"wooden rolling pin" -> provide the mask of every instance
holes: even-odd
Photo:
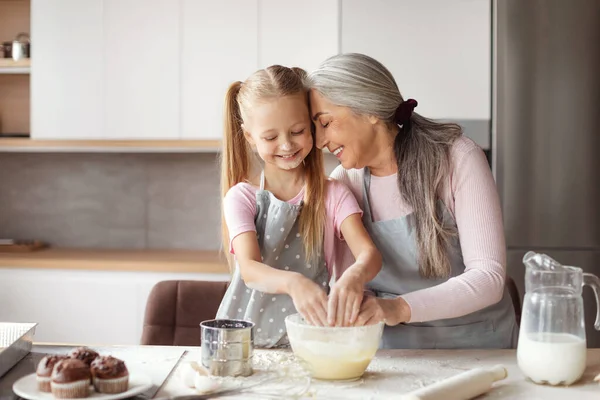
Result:
[[[494,382],[507,378],[507,370],[501,365],[497,365],[491,368],[478,368],[464,372],[431,385],[414,391],[401,397],[402,400],[467,400],[478,396],[488,391],[492,386]]]

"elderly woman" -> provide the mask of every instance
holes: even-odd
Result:
[[[351,188],[364,212],[363,221],[383,257],[383,269],[368,286],[375,296],[367,296],[362,304],[358,324],[386,321],[382,344],[383,348],[511,348],[516,344],[517,328],[512,300],[505,289],[506,261],[502,216],[496,186],[485,156],[479,147],[463,135],[459,125],[433,121],[413,112],[418,101],[403,98],[391,73],[378,61],[362,54],[341,54],[328,59],[309,76],[311,115],[316,127],[317,145],[321,148],[327,147],[341,162],[331,175]],[[354,261],[344,242],[338,242],[338,269],[342,270]]]

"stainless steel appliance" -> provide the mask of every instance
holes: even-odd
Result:
[[[493,166],[502,201],[508,251],[508,272],[518,283],[522,296],[524,272],[522,257],[529,250],[548,254],[563,264],[581,267],[586,272],[600,274],[600,0],[497,0],[493,2],[494,25],[494,67],[492,128]],[[584,292],[588,347],[600,347],[600,334],[593,329],[596,306],[592,291],[586,288]]]

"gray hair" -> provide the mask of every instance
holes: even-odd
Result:
[[[419,250],[419,265],[421,276],[430,279],[446,278],[450,276],[451,266],[448,255],[448,250],[457,234],[455,227],[445,221],[438,207],[442,185],[447,181],[450,171],[450,148],[454,142],[462,133],[461,127],[455,124],[436,122],[413,112],[408,121],[404,122],[399,130],[394,128],[394,153],[398,168],[398,184],[399,190],[405,200],[414,209],[416,238]],[[396,124],[395,115],[399,105],[404,101],[392,74],[381,63],[366,55],[352,53],[333,56],[322,63],[318,69],[309,74],[307,81],[308,87],[317,91],[335,105],[347,107],[357,114],[372,115],[387,123],[390,127]]]
[[[309,74],[307,80],[308,87],[316,90],[335,105],[347,107],[357,114],[372,115],[386,122],[392,122],[396,111],[403,100],[394,78],[388,69],[378,61],[366,55],[355,53],[347,53],[333,56],[324,61],[317,69]]]

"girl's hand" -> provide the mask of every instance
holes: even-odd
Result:
[[[363,295],[364,286],[378,274],[382,266],[382,257],[372,241],[362,222],[361,213],[355,213],[345,218],[340,227],[341,232],[355,259],[354,264],[345,269],[331,290],[328,306],[328,317],[330,325],[343,326],[350,326],[354,324],[359,313]]]
[[[332,287],[329,296],[327,311],[327,321],[330,326],[341,326],[345,327],[353,325],[359,313],[364,291],[363,282],[363,278],[359,275],[350,273],[350,271],[346,271],[336,283]]]
[[[327,322],[327,314],[326,310],[327,304],[327,296],[325,292],[319,285],[298,273],[298,278],[293,281],[289,286],[290,288],[288,292],[292,299],[296,309],[306,321],[313,325],[320,326],[325,326]]]

